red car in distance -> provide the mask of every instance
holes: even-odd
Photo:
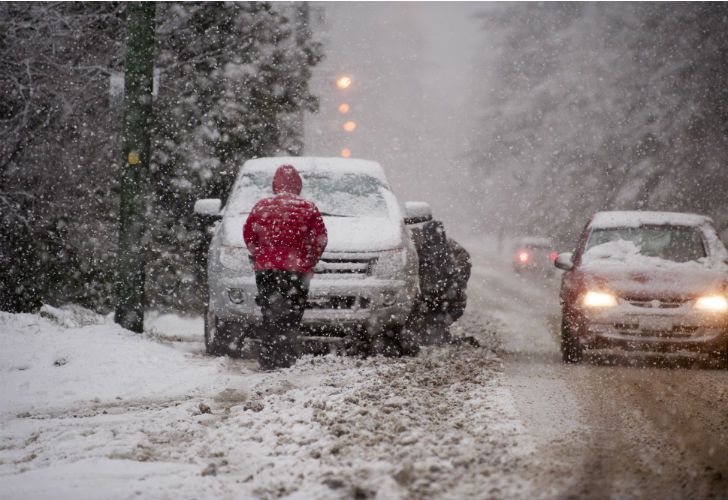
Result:
[[[550,238],[538,237],[524,237],[517,240],[514,246],[513,263],[514,271],[519,274],[527,274],[554,275],[554,262],[557,256],[552,240]]]

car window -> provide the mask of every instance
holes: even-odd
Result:
[[[691,226],[659,225],[644,225],[638,227],[616,228],[596,228],[591,231],[585,247],[585,254],[594,253],[593,249],[600,246],[618,242],[626,243],[638,253],[642,255],[677,262],[685,262],[694,261],[707,256],[706,250],[700,228]],[[609,258],[608,254],[600,252],[599,258]]]
[[[303,183],[301,196],[314,202],[322,213],[333,216],[356,217],[362,216],[377,217],[388,217],[388,210],[384,194],[388,188],[377,179],[368,175],[354,174],[339,174],[316,172],[301,172]],[[227,210],[233,213],[249,213],[255,203],[261,199],[272,196],[272,172],[251,172],[242,174],[236,182]]]

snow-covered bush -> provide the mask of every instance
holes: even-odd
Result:
[[[728,5],[719,3],[686,4],[642,3],[620,4],[606,3],[491,5],[482,15],[484,47],[479,77],[481,125],[472,136],[474,171],[482,183],[474,183],[482,203],[479,208],[495,228],[502,227],[517,233],[555,234],[572,244],[588,215],[602,209],[644,209],[690,211],[712,214],[719,224],[728,224],[725,215],[728,203],[724,193],[728,178],[725,162],[728,140]]]

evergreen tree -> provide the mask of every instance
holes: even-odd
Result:
[[[0,193],[0,310],[31,310],[43,302],[58,303],[71,301],[108,311],[113,303],[112,291],[118,211],[118,177],[122,109],[110,96],[110,76],[122,73],[125,54],[125,4],[108,3],[7,3],[0,3]],[[157,9],[157,64],[159,83],[155,104],[156,126],[153,142],[154,159],[150,176],[148,263],[148,299],[158,306],[189,307],[201,298],[201,265],[197,257],[205,254],[204,228],[198,227],[192,215],[193,200],[207,196],[225,197],[238,166],[248,157],[300,150],[301,135],[292,117],[316,109],[317,101],[307,88],[311,69],[320,59],[320,49],[310,36],[295,32],[294,9],[290,4],[245,3],[164,3]]]
[[[155,158],[152,166],[151,183],[154,196],[150,218],[157,220],[153,230],[149,271],[157,288],[158,302],[181,305],[202,304],[207,241],[205,228],[199,227],[192,213],[194,200],[206,197],[226,198],[238,169],[247,158],[291,153],[300,150],[301,132],[293,127],[295,117],[302,111],[317,111],[317,100],[307,89],[312,67],[320,58],[320,48],[309,37],[297,33],[293,8],[279,8],[263,3],[207,3],[203,4],[162,4],[160,19],[171,19],[159,26],[162,41],[159,50],[160,88],[156,107]]]

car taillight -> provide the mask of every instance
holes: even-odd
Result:
[[[525,263],[529,261],[530,255],[528,252],[524,251],[520,251],[517,255],[517,260],[521,263]]]
[[[554,251],[552,251],[549,256],[551,261],[554,262],[555,262],[558,256],[558,252]]]

